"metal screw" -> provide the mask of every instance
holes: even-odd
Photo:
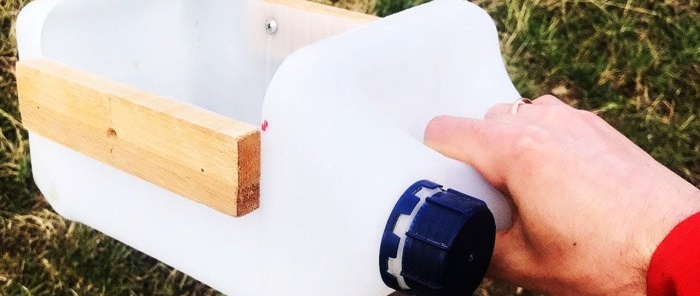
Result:
[[[267,33],[271,35],[276,33],[278,26],[276,20],[272,18],[268,18],[265,22],[265,29]]]
[[[475,256],[474,252],[471,252],[468,257],[468,262],[470,262],[470,263],[474,261],[475,257]]]

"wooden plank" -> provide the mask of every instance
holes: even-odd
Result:
[[[260,155],[260,135],[257,127],[228,118],[192,105],[161,97],[44,59],[18,62],[16,71],[23,124],[29,130],[145,180],[229,215],[238,216],[251,212],[259,206]]]
[[[280,5],[306,11],[309,12],[322,14],[338,18],[344,18],[351,19],[360,23],[364,23],[379,19],[379,17],[372,15],[362,13],[343,9],[318,3],[311,2],[307,0],[263,0],[266,2]]]

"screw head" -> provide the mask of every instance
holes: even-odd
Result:
[[[275,34],[278,28],[278,26],[276,20],[273,18],[267,18],[265,22],[265,29],[268,34]]]

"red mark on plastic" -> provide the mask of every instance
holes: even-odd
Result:
[[[266,120],[264,120],[261,125],[261,127],[262,131],[266,131],[266,130],[268,126],[268,121]]]

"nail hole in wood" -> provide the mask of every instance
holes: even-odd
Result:
[[[113,128],[109,128],[107,131],[107,135],[109,138],[113,138],[117,137],[117,133]]]

